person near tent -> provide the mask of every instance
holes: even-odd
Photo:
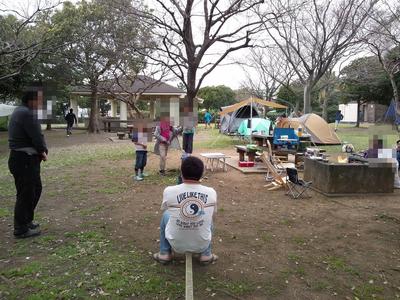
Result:
[[[65,117],[65,119],[67,123],[67,136],[70,136],[72,133],[72,128],[75,121],[75,124],[79,124],[78,123],[76,116],[73,112],[73,111],[72,107],[69,111],[69,112]]]
[[[204,116],[205,128],[207,128],[207,125],[210,129],[211,127],[210,122],[211,124],[212,116],[211,114],[207,109]]]
[[[333,130],[337,131],[338,126],[341,120],[343,120],[344,117],[342,113],[341,114],[341,110],[337,110],[335,114],[335,129]]]
[[[163,211],[160,226],[160,250],[152,256],[158,263],[165,264],[171,262],[173,258],[172,250],[177,253],[200,253],[199,259],[200,263],[206,265],[215,261],[219,258],[211,252],[211,248],[213,225],[213,217],[217,209],[217,195],[215,190],[210,187],[203,186],[200,182],[204,169],[204,165],[201,159],[191,156],[182,161],[181,170],[183,179],[183,183],[178,185],[166,187],[164,191],[161,207]]]
[[[156,127],[154,134],[156,141],[154,148],[154,154],[159,155],[160,157],[159,174],[164,176],[166,173],[166,160],[168,151],[170,148],[175,149],[180,149],[179,141],[177,137],[182,131],[182,129],[174,128],[171,123],[169,116],[161,116],[159,124]]]
[[[286,113],[283,113],[282,115],[278,117],[276,121],[276,126],[274,127],[279,128],[283,128],[287,127],[288,119]]]
[[[42,186],[40,172],[41,161],[46,161],[48,152],[46,144],[40,125],[34,112],[38,107],[37,93],[32,92],[26,92],[22,98],[22,105],[16,108],[12,114],[10,119],[8,132],[10,153],[8,164],[10,172],[14,177],[17,194],[14,212],[14,234],[15,238],[25,238],[40,235],[40,225],[34,222],[34,211],[40,198],[42,190]]]

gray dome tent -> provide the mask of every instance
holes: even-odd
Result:
[[[240,125],[243,120],[246,120],[251,118],[251,111],[250,109],[251,105],[249,104],[244,106],[243,106],[232,112],[225,114],[221,117],[220,126],[220,132],[223,133],[227,134],[232,133],[236,133]],[[256,109],[256,105],[254,103],[252,106],[252,117],[255,118],[259,117],[259,115]],[[234,106],[236,104],[229,106],[221,107],[221,111],[226,109]]]

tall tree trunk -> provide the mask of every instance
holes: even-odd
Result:
[[[328,97],[325,97],[323,100],[322,112],[322,116],[325,121],[327,122],[329,121],[328,118]]]
[[[99,125],[98,121],[99,109],[97,95],[97,86],[95,83],[91,83],[91,107],[89,120],[88,131],[90,133],[99,133]]]
[[[193,71],[190,67],[187,73],[188,74],[187,83],[187,96],[189,109],[192,113],[193,111],[194,99],[196,96],[196,75],[195,70],[193,67]]]
[[[400,99],[398,87],[393,74],[389,73],[389,78],[392,86],[394,101],[395,99],[395,105],[396,115],[400,115]]]
[[[187,101],[188,109],[189,113],[193,113],[195,111],[194,108],[194,100],[196,96],[196,93],[194,87],[193,89],[189,86],[188,85],[187,97]],[[189,143],[188,148],[194,149],[193,148],[193,139],[189,139]],[[193,122],[193,126],[196,126],[195,122],[194,124]],[[194,115],[193,117],[195,117]]]
[[[307,80],[307,81],[304,86],[304,101],[303,112],[304,114],[311,113],[311,93],[312,87],[311,80]]]
[[[328,89],[324,88],[320,91],[319,97],[320,102],[322,102],[322,117],[327,123],[328,121],[328,111],[327,113],[328,103],[327,90]]]

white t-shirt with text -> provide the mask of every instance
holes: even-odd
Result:
[[[209,246],[212,236],[211,228],[213,215],[217,208],[217,198],[216,191],[212,188],[204,186],[200,184],[194,184],[182,183],[182,184],[168,187],[164,190],[163,197],[163,201],[161,207],[162,210],[167,210],[170,216],[169,220],[166,226],[165,235],[171,246],[175,252],[180,253],[190,252],[195,253],[201,253]]]

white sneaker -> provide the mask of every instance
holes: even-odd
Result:
[[[137,176],[136,176],[133,178],[137,181],[142,181],[143,179],[143,177]]]

